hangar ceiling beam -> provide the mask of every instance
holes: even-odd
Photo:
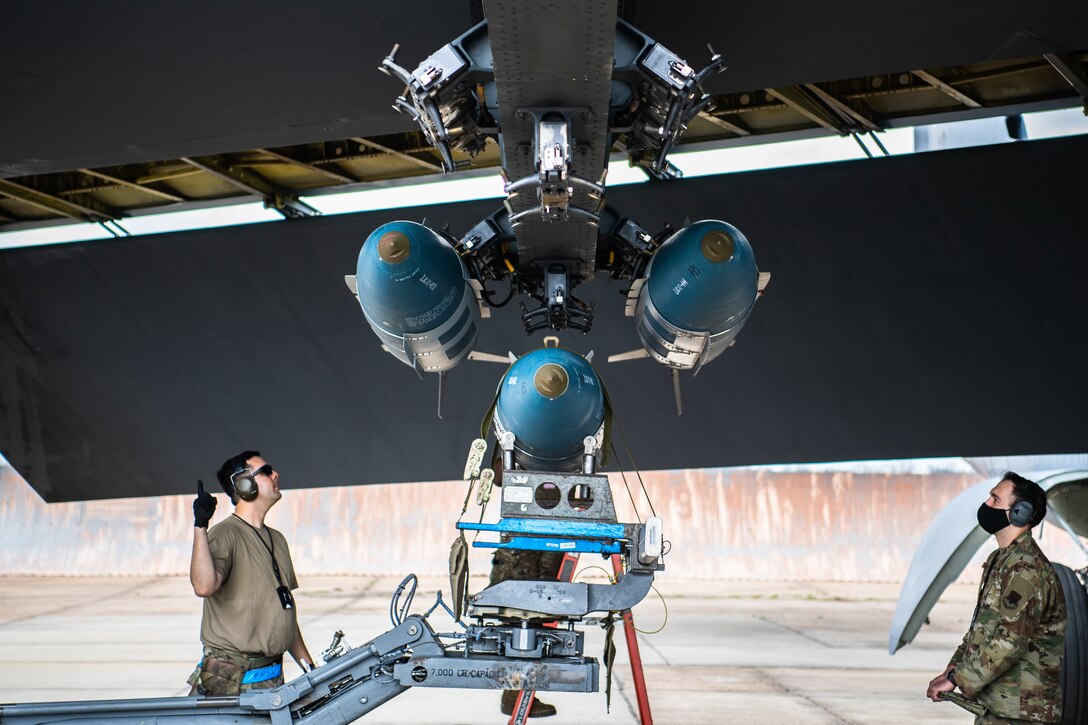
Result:
[[[438,173],[443,171],[442,167],[438,164],[422,159],[407,153],[361,137],[352,137],[351,140],[361,145],[396,157],[410,162]]]
[[[747,136],[751,135],[751,131],[733,122],[728,121],[708,111],[701,111],[697,116],[739,136]]]
[[[1006,63],[996,66],[987,66],[979,70],[965,70],[957,73],[955,78],[950,80],[951,85],[958,86],[990,81],[1011,76],[1024,76],[1047,66],[1046,61],[1041,59],[1033,59],[1026,62],[1016,62]]]
[[[341,183],[356,183],[358,180],[335,171],[317,166],[307,162],[287,155],[279,152],[264,148],[257,149],[257,151],[294,166],[300,167],[335,180]]]
[[[165,200],[173,202],[182,202],[187,200],[179,195],[169,193],[131,181],[90,169],[79,169],[79,173],[117,185],[136,190],[156,197]]]
[[[767,93],[783,102],[812,121],[840,135],[851,133],[854,129],[838,115],[808,94],[803,88],[795,86],[780,88],[766,88]]]
[[[1064,54],[1049,53],[1044,55],[1044,57],[1064,79],[1081,97],[1084,102],[1088,105],[1088,82],[1076,69],[1069,61],[1070,56]]]
[[[844,115],[858,124],[866,130],[871,131],[883,130],[882,126],[876,123],[872,117],[843,100],[837,98],[814,83],[810,83],[803,86],[824,103],[842,116]]]
[[[182,161],[222,179],[235,186],[260,197],[264,200],[266,207],[274,209],[287,218],[294,218],[315,216],[319,214],[316,209],[303,202],[295,195],[282,189],[277,188],[256,173],[224,163],[222,157],[210,156],[193,158],[183,157]]]
[[[96,222],[120,218],[119,214],[105,205],[89,197],[85,197],[78,202],[60,198],[51,194],[6,180],[0,178],[0,194],[32,205],[62,216],[80,220]]]
[[[150,172],[134,179],[134,183],[141,184],[139,185],[164,181],[191,176],[198,174],[205,173],[202,169],[197,168],[190,165],[170,164],[148,171]]]
[[[971,108],[981,108],[982,104],[961,91],[955,88],[924,70],[912,70],[912,74],[937,89],[941,91],[965,105]]]

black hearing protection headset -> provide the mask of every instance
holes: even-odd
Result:
[[[1011,524],[1018,527],[1031,525],[1035,514],[1035,510],[1033,504],[1026,500],[1017,500],[1010,509],[1009,518]]]
[[[235,493],[241,500],[247,501],[252,501],[258,496],[258,487],[254,477],[254,473],[251,469],[243,467],[238,469],[230,475],[230,480]]]

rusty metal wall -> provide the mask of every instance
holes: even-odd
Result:
[[[901,581],[916,547],[932,519],[944,504],[980,478],[964,473],[899,474],[808,472],[783,473],[757,469],[705,469],[643,473],[643,479],[672,546],[665,576],[735,580],[816,581]],[[191,542],[191,496],[175,496],[46,505],[11,468],[0,468],[0,575],[170,575],[187,573]],[[411,571],[421,575],[443,574],[465,490],[461,481],[289,490],[269,516],[269,524],[287,533],[299,574],[354,573],[399,576]],[[1044,547],[1055,560],[1080,561],[1083,557],[1056,528],[1043,534]],[[619,474],[612,474],[612,488],[621,520],[634,520],[632,501]],[[641,517],[651,511],[635,476],[626,476]],[[470,565],[477,574],[487,570],[488,552],[474,550]],[[216,521],[229,511],[229,503],[221,495]],[[969,565],[963,580],[977,579],[977,568]],[[494,501],[488,518],[498,515]]]

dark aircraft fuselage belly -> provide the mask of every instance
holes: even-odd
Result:
[[[572,174],[596,181],[608,153],[608,127],[614,41],[617,19],[615,2],[575,0],[545,5],[528,4],[512,0],[487,2],[488,30],[493,53],[505,155],[504,168],[511,181],[538,174],[534,153],[534,118],[520,109],[566,108],[579,110],[572,117]],[[529,273],[535,260],[571,260],[571,280],[585,281],[595,272],[598,227],[581,221],[553,222],[534,216],[516,227],[520,273]],[[521,194],[510,202],[515,213],[540,204],[532,194]],[[591,207],[585,191],[575,189],[572,205]]]

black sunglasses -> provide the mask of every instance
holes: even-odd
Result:
[[[255,477],[259,475],[266,475],[270,477],[276,472],[272,465],[266,463],[266,464],[253,471],[252,475]]]

